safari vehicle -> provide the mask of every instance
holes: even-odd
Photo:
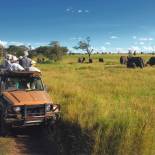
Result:
[[[49,95],[47,93],[43,83],[41,79],[41,73],[37,72],[28,72],[24,71],[16,72],[12,72],[4,70],[0,70],[0,130],[1,134],[5,133],[6,132],[8,128],[19,127],[32,126],[36,125],[51,126],[55,124],[59,118],[60,108],[61,107],[57,104],[53,104],[53,103],[50,99]]]

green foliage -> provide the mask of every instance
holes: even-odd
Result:
[[[49,57],[51,59],[56,61],[61,59],[63,55],[65,55],[67,53],[68,49],[65,47],[61,47],[59,43],[55,41],[53,42],[51,42],[50,47],[48,49],[47,53],[47,57]]]
[[[0,46],[0,59],[3,55],[3,52],[4,48],[1,44]]]
[[[30,53],[31,57],[45,56],[49,47],[47,46],[41,46],[33,50],[32,49]]]
[[[29,57],[36,57],[40,56],[45,57],[49,59],[50,59],[51,63],[53,61],[61,60],[63,56],[67,54],[68,50],[68,48],[60,45],[61,44],[57,41],[55,41],[51,42],[48,46],[41,46],[35,49],[31,50],[31,46],[27,47],[23,45],[21,46],[11,45],[6,49],[9,54],[11,54],[15,55],[19,57],[19,56],[23,56],[24,55],[24,51],[29,50]],[[1,48],[0,46],[0,55],[1,53]]]
[[[78,42],[78,46],[75,46],[74,49],[80,49],[86,51],[89,56],[89,59],[93,51],[93,49],[91,49],[90,41],[90,37],[87,37],[86,40],[80,41]]]
[[[9,54],[11,54],[15,55],[19,57],[19,56],[23,56],[24,55],[24,51],[28,50],[28,48],[27,47],[23,45],[19,46],[13,45],[11,45],[6,49]]]
[[[55,41],[52,42],[48,45],[50,46],[42,46],[37,48],[30,53],[33,53],[34,56],[37,56],[39,54],[44,56],[50,59],[51,60],[58,61],[56,60],[61,60],[62,58],[68,51],[67,47],[64,47],[59,44],[59,42]]]

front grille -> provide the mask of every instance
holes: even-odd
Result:
[[[27,116],[40,116],[45,114],[45,106],[38,106],[34,107],[29,107],[25,108],[27,109]]]
[[[45,115],[45,105],[37,105],[33,106],[27,106],[23,107],[22,112],[23,117],[28,117],[31,116],[29,117],[34,116],[41,116]]]

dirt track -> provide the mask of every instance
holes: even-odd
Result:
[[[54,141],[56,140],[51,140],[52,134],[48,133],[46,129],[46,131],[42,129],[35,127],[31,128],[23,129],[22,130],[20,129],[13,131],[13,133],[12,138],[14,139],[14,143],[12,147],[13,148],[11,152],[11,154],[18,155],[60,155],[60,148],[58,148],[58,146]]]
[[[90,155],[92,150],[91,146],[93,146],[93,141],[89,135],[88,131],[84,132],[80,127],[79,125],[68,122],[62,122],[57,126],[56,126],[54,130],[45,128],[43,129],[39,127],[31,127],[23,129],[17,129],[11,132],[9,138],[13,139],[13,143],[10,147],[11,151],[9,155]]]

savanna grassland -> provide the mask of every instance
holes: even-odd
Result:
[[[62,107],[62,118],[66,125],[63,132],[65,132],[62,138],[62,143],[66,143],[70,154],[78,154],[83,153],[88,154],[115,155],[151,155],[155,154],[155,76],[155,68],[149,67],[142,69],[127,69],[126,66],[121,66],[119,63],[119,55],[107,55],[103,56],[105,60],[104,64],[98,62],[98,55],[93,55],[94,63],[90,64],[86,63],[82,64],[78,64],[77,61],[78,56],[68,56],[62,61],[56,64],[45,64],[39,66],[43,72],[43,77],[45,82],[48,86],[50,94],[54,101],[60,103]],[[143,56],[146,60],[151,56]]]
[[[119,64],[119,59],[120,55],[93,55],[94,63],[90,64],[86,63],[82,64],[77,63],[78,56],[74,55],[75,56],[66,56],[62,61],[51,64],[41,64],[37,66],[42,70],[44,81],[48,88],[49,93],[53,101],[61,104],[62,112],[62,120],[57,131],[56,139],[62,154],[81,155],[90,154],[97,155],[155,155],[155,67],[147,67],[143,69],[128,69],[124,66]],[[104,57],[105,63],[98,63],[98,57]],[[143,55],[146,61],[150,56],[148,55]],[[1,138],[0,143],[1,145]]]

